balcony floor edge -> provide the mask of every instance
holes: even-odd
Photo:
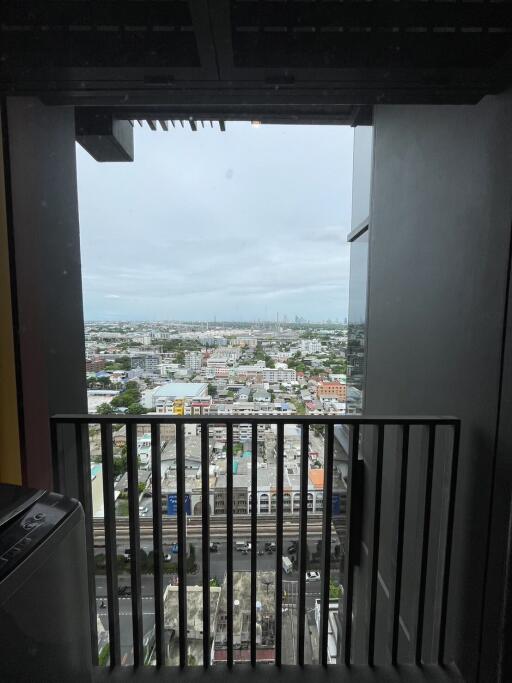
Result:
[[[106,667],[96,667],[93,676],[93,683],[101,683],[107,681],[111,683],[134,683],[150,681],[179,680],[185,683],[209,683],[213,681],[224,683],[227,677],[244,677],[244,683],[274,682],[285,683],[296,681],[299,676],[303,683],[335,683],[463,683],[464,680],[455,666],[442,667],[435,665],[414,666],[410,665],[374,667],[358,666],[348,667],[333,665],[327,667],[313,666],[288,666],[276,667],[267,665],[253,666],[241,664],[230,669],[226,666],[217,665],[206,670],[201,667],[189,667],[182,669],[175,667],[144,667],[136,670],[132,667],[117,667],[113,669]]]

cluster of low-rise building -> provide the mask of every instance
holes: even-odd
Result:
[[[257,660],[261,663],[273,663],[275,659],[275,573],[271,571],[256,573],[256,585],[258,598],[256,613],[256,632]],[[249,661],[250,657],[251,592],[250,588],[251,574],[247,571],[234,571],[233,576],[233,658],[235,662]],[[225,663],[227,659],[227,587],[225,579],[221,586],[210,586],[209,629],[210,633],[209,664]],[[187,586],[186,598],[187,604],[187,655],[189,663],[196,664],[202,663],[203,655],[203,590],[201,585]],[[179,588],[175,585],[167,585],[163,598],[166,659],[168,665],[179,665]]]
[[[259,515],[275,515],[277,502],[277,477],[276,426],[261,424],[256,427],[242,423],[233,425],[233,461],[232,465],[233,495],[233,514],[238,515],[250,515],[254,501]],[[200,429],[208,428],[188,423],[184,428],[185,448],[184,460],[185,474],[185,492],[187,499],[187,513],[191,516],[202,516],[202,478],[207,475],[209,482],[209,510],[211,515],[227,515],[227,488],[226,427],[221,424],[209,426],[209,446],[206,465],[202,461]],[[300,470],[302,461],[300,429],[293,425],[286,425],[284,434],[283,471],[283,511],[285,515],[295,515],[299,513],[301,496]],[[323,466],[323,436],[318,436],[310,443],[307,459],[308,476],[307,483],[307,509],[309,514],[321,514],[323,510],[324,471]],[[177,489],[175,426],[169,424],[162,433],[165,437],[161,454],[162,470],[161,488],[163,509],[173,515],[172,501]],[[334,460],[333,485],[333,514],[340,514],[344,510],[346,489],[343,476],[346,469],[342,452]],[[150,469],[151,457],[151,434],[141,434],[137,444],[140,466]],[[257,447],[256,458],[252,457],[252,429],[256,429]],[[256,478],[256,490],[252,486],[252,467],[257,467]],[[149,484],[147,494],[152,490]]]
[[[147,326],[129,325],[120,337],[116,330],[94,325],[87,329],[87,352],[86,367],[89,379],[103,384],[91,390],[105,389],[105,378],[110,381],[109,389],[121,391],[126,381],[137,381],[143,396],[140,404],[149,412],[179,415],[263,414],[301,413],[306,414],[341,414],[345,412],[347,398],[346,379],[339,366],[330,368],[328,361],[336,357],[338,363],[344,363],[346,340],[344,330],[323,331],[316,336],[309,332],[304,339],[296,329],[250,330],[239,329],[193,330],[186,328],[173,331],[157,325],[151,330]],[[120,358],[124,360],[124,369],[115,368]],[[169,350],[169,344],[174,345],[177,350]]]
[[[136,383],[140,397],[140,412],[165,416],[215,417],[232,416],[289,416],[297,413],[315,415],[344,413],[347,394],[345,376],[339,367],[330,367],[328,361],[343,359],[346,338],[342,329],[322,330],[315,335],[310,329],[304,339],[299,330],[276,328],[259,330],[243,328],[193,329],[192,325],[170,326],[126,323],[120,336],[115,325],[91,325],[87,332],[88,371],[90,411],[110,401],[122,391],[127,382]],[[232,427],[234,450],[233,472],[235,514],[248,514],[255,499],[259,515],[274,514],[276,502],[276,426],[262,424],[256,427],[258,450],[254,463],[257,468],[258,485],[256,493],[251,490],[252,444],[252,424],[241,422]],[[226,428],[221,424],[209,426],[210,514],[225,514],[226,486]],[[300,492],[299,472],[300,432],[294,426],[287,426],[283,501],[285,515],[298,511]],[[191,506],[190,514],[200,514],[201,480],[202,476],[199,425],[186,425],[186,488]],[[308,481],[308,511],[319,514],[323,508],[323,449],[310,446]],[[162,490],[164,498],[175,494],[175,427],[162,424]],[[150,436],[140,433],[137,447],[141,467],[149,469],[151,456]],[[113,408],[121,412],[127,408]]]
[[[324,444],[322,431],[310,428],[307,454],[302,452],[301,427],[285,424],[283,455],[277,453],[277,423],[250,424],[243,417],[345,414],[347,397],[345,363],[346,331],[342,328],[324,329],[229,327],[205,328],[196,324],[91,324],[86,331],[86,365],[91,411],[122,393],[128,382],[137,387],[141,413],[164,416],[211,417],[240,416],[240,422],[232,424],[232,459],[228,459],[228,431],[224,423],[187,422],[182,426],[184,438],[184,489],[186,514],[191,518],[203,516],[203,478],[208,477],[208,510],[213,520],[233,513],[236,524],[243,526],[254,509],[267,522],[275,517],[281,494],[285,521],[292,524],[299,513],[302,499],[301,468],[307,466],[306,499],[308,519],[319,520],[324,512]],[[272,663],[275,659],[275,572],[257,571],[257,661]],[[233,650],[236,663],[250,660],[251,576],[249,571],[233,572]],[[162,422],[160,432],[162,514],[172,517],[177,514],[176,425]],[[210,587],[210,664],[223,663],[227,660],[227,626],[226,579]],[[203,589],[199,584],[187,586],[187,648],[190,664],[203,662]],[[164,591],[164,616],[166,659],[168,664],[179,664],[178,586],[171,582]],[[143,486],[140,495],[140,514],[145,515],[145,501],[152,494],[152,436],[142,420],[137,429],[138,480]],[[335,443],[332,492],[333,524],[345,516],[347,457],[339,438]],[[98,457],[91,467],[91,485],[94,516],[102,516],[102,467]],[[338,623],[337,603],[329,608],[329,661],[335,661]],[[127,475],[121,473],[114,482],[116,505],[126,504]],[[122,427],[113,432],[114,457],[120,457],[126,446],[126,430]],[[201,429],[208,429],[208,453],[202,451]],[[228,509],[228,473],[232,478],[232,509]],[[283,490],[277,491],[277,468],[282,466]],[[91,440],[92,454],[101,447],[99,434]],[[283,625],[290,629],[294,618],[290,610],[290,624],[286,626],[286,610],[283,605]],[[318,604],[311,622],[319,623]],[[118,408],[115,401],[113,411],[126,411],[126,407]]]

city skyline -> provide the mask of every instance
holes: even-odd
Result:
[[[209,127],[195,132],[177,127],[168,133],[135,128],[135,161],[131,164],[98,164],[77,146],[84,306],[86,320],[213,320],[234,321],[275,320],[276,311],[314,321],[344,319],[347,311],[349,250],[345,238],[350,228],[350,202],[352,167],[352,129],[328,126],[263,126],[256,128],[247,123],[229,123],[225,134]]]
[[[137,325],[146,324],[154,324],[167,325],[178,324],[201,325],[211,325],[235,324],[239,323],[245,326],[264,324],[267,325],[300,325],[347,324],[347,318],[341,319],[338,318],[313,321],[300,317],[298,318],[285,316],[277,320],[270,318],[265,319],[263,318],[242,320],[234,318],[232,319],[215,319],[217,318],[205,319],[182,318],[168,319],[122,319],[114,320],[98,318],[87,318],[83,321],[88,324],[97,323],[120,324],[125,324],[132,323]]]

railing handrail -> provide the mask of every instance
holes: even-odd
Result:
[[[300,427],[300,467],[298,561],[295,660],[300,666],[305,664],[306,590],[308,517],[310,522],[308,473],[309,469],[310,426],[325,426],[322,523],[323,531],[321,590],[321,623],[319,628],[318,655],[320,664],[328,663],[328,608],[331,578],[331,536],[334,512],[332,508],[334,452],[334,427],[346,424],[349,435],[346,510],[335,513],[343,517],[344,548],[343,573],[343,599],[337,658],[348,666],[352,663],[352,616],[354,572],[361,543],[362,462],[359,452],[362,425],[376,428],[376,444],[370,439],[374,473],[367,483],[371,524],[368,551],[370,572],[368,609],[367,662],[373,666],[376,637],[377,594],[386,427],[397,427],[397,479],[395,488],[398,495],[394,548],[395,571],[392,602],[391,659],[392,666],[397,664],[399,625],[402,596],[405,528],[410,428],[414,426],[426,432],[428,445],[425,455],[424,503],[419,533],[421,550],[416,632],[414,644],[416,665],[423,662],[424,628],[431,535],[433,476],[436,458],[436,428],[449,426],[452,437],[446,445],[451,452],[451,463],[441,472],[447,488],[444,553],[444,563],[438,568],[442,575],[437,661],[444,663],[458,459],[461,426],[460,419],[454,416],[396,415],[213,415],[125,414],[61,414],[53,416],[50,421],[55,480],[59,486],[59,431],[69,444],[68,424],[75,429],[80,498],[84,505],[88,551],[90,612],[92,646],[97,640],[94,572],[94,525],[90,482],[89,425],[98,425],[101,430],[101,459],[103,466],[104,536],[106,564],[110,665],[113,669],[121,663],[118,589],[117,542],[113,462],[113,425],[126,427],[126,448],[128,465],[129,513],[128,519],[132,597],[133,660],[136,668],[144,664],[140,547],[141,524],[138,504],[137,425],[151,426],[151,472],[156,485],[152,487],[153,519],[156,664],[164,665],[163,540],[160,427],[164,424],[176,425],[176,525],[178,552],[179,661],[181,667],[187,666],[187,573],[185,559],[187,542],[185,470],[186,424],[201,424],[201,469],[203,666],[210,666],[211,647],[210,618],[210,545],[209,472],[209,427],[218,425],[226,428],[226,600],[227,664],[231,667],[235,660],[233,633],[234,609],[234,572],[233,447],[234,425],[251,425],[252,462],[258,462],[258,425],[277,425],[276,446],[276,507],[268,510],[275,515],[275,665],[281,666],[282,611],[282,566],[285,511],[283,477],[285,463],[284,424],[294,424]],[[257,505],[254,500],[246,523],[250,524],[251,550],[251,615],[250,654],[252,666],[256,665],[257,644],[256,635]],[[258,490],[258,467],[251,467],[251,491]],[[98,662],[98,653],[93,648],[94,664]]]
[[[123,414],[114,413],[101,415],[95,414],[57,414],[50,417],[53,422],[61,424],[71,423],[86,424],[118,423],[161,424],[217,424],[221,425],[230,424],[274,424],[278,422],[288,424],[299,424],[370,425],[438,425],[454,426],[460,424],[460,418],[453,416],[399,415],[363,415],[359,414],[341,415],[301,415],[297,414],[277,415],[237,415],[231,414],[222,416],[216,415],[207,415],[183,416],[164,414]]]

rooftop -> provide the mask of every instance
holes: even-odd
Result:
[[[196,398],[202,396],[207,390],[209,386],[205,383],[169,382],[158,387],[153,390],[153,398]]]
[[[256,575],[257,582],[256,591],[257,598],[256,602],[257,640],[258,645],[272,647],[274,643],[275,603],[275,571],[258,571]],[[233,623],[234,643],[242,645],[247,641],[250,625],[250,619],[251,571],[234,571],[233,576]],[[225,639],[225,622],[222,618],[226,611],[226,596],[227,584],[224,580],[219,608],[219,618],[217,624],[216,643],[221,645]]]
[[[188,637],[189,639],[196,634],[202,634],[203,626],[203,601],[202,586],[198,585],[187,586],[187,615]],[[177,633],[179,626],[178,606],[179,598],[179,586],[169,585],[165,588],[164,597],[164,625],[166,629],[174,629]],[[217,587],[210,587],[210,629],[212,633],[220,596],[221,588]]]
[[[324,481],[324,470],[319,468],[320,469],[311,469],[308,473],[309,479],[313,485],[315,489],[322,489]]]

